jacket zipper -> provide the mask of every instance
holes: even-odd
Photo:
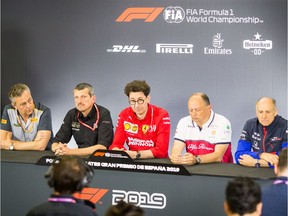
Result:
[[[266,127],[263,127],[264,135],[262,142],[262,148],[264,152],[266,152],[265,143],[267,132]]]

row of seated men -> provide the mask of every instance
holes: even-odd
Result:
[[[48,201],[32,208],[26,215],[29,216],[43,216],[56,215],[77,216],[75,215],[97,216],[95,205],[87,200],[81,200],[76,198],[81,196],[81,191],[84,187],[88,186],[92,179],[94,174],[93,169],[85,163],[83,159],[78,156],[70,155],[57,156],[55,161],[50,167],[45,175],[48,185],[54,189],[54,190]],[[248,177],[238,177],[228,182],[225,192],[224,211],[227,216],[287,216],[287,178],[288,174],[287,159],[287,147],[279,155],[279,163],[273,168],[277,177],[271,185],[266,185],[261,188],[258,184]],[[119,200],[118,204],[114,206],[110,206],[104,216],[144,216],[144,209],[134,205],[132,200]],[[125,203],[128,201],[132,203]],[[191,213],[190,211],[187,215]]]
[[[1,149],[10,150],[41,150],[50,149],[57,155],[90,155],[97,149],[124,150],[134,159],[159,158],[170,158],[171,163],[189,165],[217,162],[234,163],[231,148],[231,124],[228,119],[212,110],[209,98],[205,93],[193,93],[188,100],[188,109],[189,115],[179,120],[175,134],[173,146],[170,155],[168,155],[170,132],[170,120],[169,113],[164,109],[150,103],[150,87],[145,80],[135,80],[125,85],[124,92],[128,98],[129,106],[120,112],[114,133],[112,119],[108,109],[96,103],[96,97],[93,87],[87,83],[80,83],[73,90],[75,108],[68,111],[58,132],[53,138],[51,112],[49,108],[43,104],[34,102],[32,95],[28,86],[20,83],[13,85],[10,89],[8,94],[11,104],[5,106],[1,121],[0,139]],[[243,129],[235,154],[235,162],[244,166],[263,167],[272,167],[277,164],[279,159],[278,155],[281,150],[287,147],[287,120],[277,114],[276,100],[269,97],[262,97],[256,103],[256,117],[247,121]],[[73,136],[79,148],[71,148],[67,145]],[[126,142],[128,148],[124,147]]]

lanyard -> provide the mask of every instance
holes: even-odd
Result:
[[[273,184],[284,184],[288,185],[288,181],[286,180],[287,181],[283,180],[275,180]]]
[[[96,108],[97,115],[95,123],[93,125],[93,127],[92,127],[89,125],[81,121],[79,117],[80,116],[80,112],[78,110],[78,113],[77,118],[80,124],[92,130],[93,131],[95,131],[96,130],[98,126],[97,127],[99,120],[100,116],[98,108],[96,105],[97,104],[94,104],[95,110]]]
[[[32,121],[32,118],[36,117],[37,115],[37,111],[38,110],[34,109],[34,117],[33,116],[33,114],[30,120],[30,125],[28,127],[28,131],[25,127],[25,125],[23,125],[20,118],[18,114],[16,114],[17,121],[19,125],[20,125],[24,132],[28,133],[32,133],[33,131],[35,121]],[[17,109],[16,112],[18,112]]]
[[[72,203],[76,203],[75,199],[69,198],[49,198],[48,201],[51,202],[63,202]]]

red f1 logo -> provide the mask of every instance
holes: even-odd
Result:
[[[80,192],[82,193],[75,193],[73,194],[75,198],[84,200],[88,200],[95,204],[109,191],[108,189],[92,188],[85,188]]]
[[[153,22],[159,14],[163,11],[164,7],[160,7],[156,8],[154,7],[151,7],[147,8],[127,8],[116,20],[116,22],[130,22],[135,19],[144,19],[146,23],[147,22]]]

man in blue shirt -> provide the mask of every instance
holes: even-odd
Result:
[[[1,122],[0,139],[1,149],[10,150],[36,150],[40,151],[50,147],[53,134],[52,133],[52,127],[51,112],[49,108],[43,104],[34,101],[29,88],[26,84],[18,83],[11,87],[8,94],[11,104],[5,106],[2,117]]]
[[[267,97],[262,97],[257,101],[256,106],[256,112],[257,118],[250,119],[246,122],[239,140],[237,149],[235,153],[235,157],[236,163],[244,166],[269,167],[273,166],[278,163],[278,155],[279,151],[287,146],[287,120],[282,117],[278,115],[275,99]]]

